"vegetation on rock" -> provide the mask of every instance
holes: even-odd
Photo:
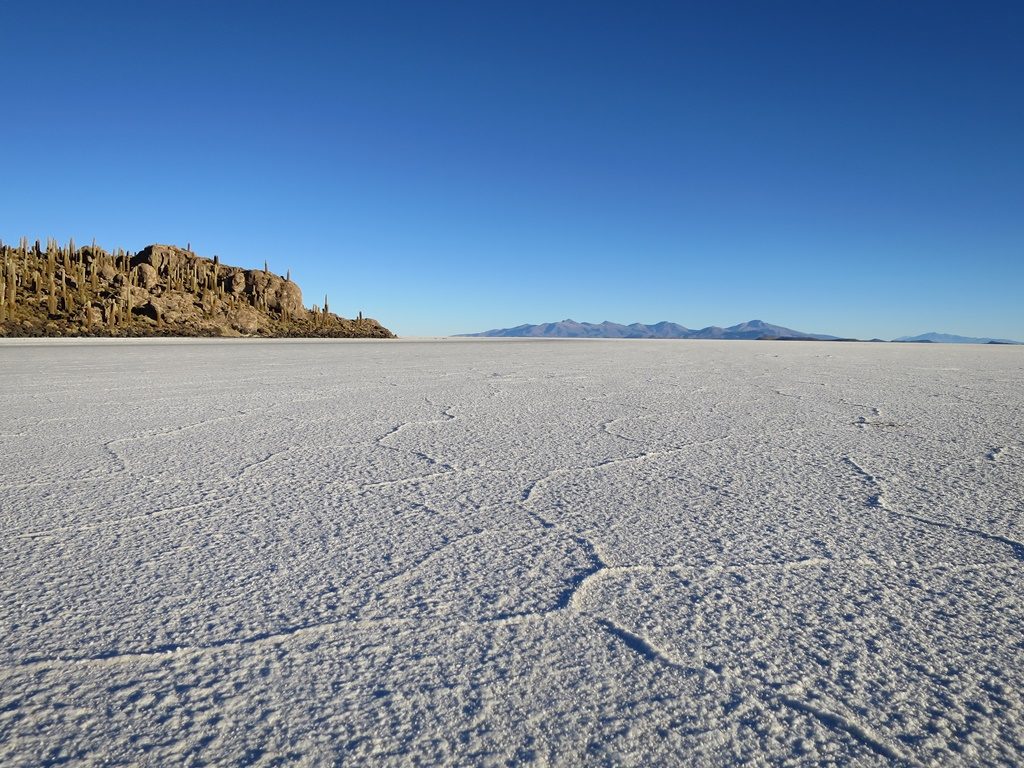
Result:
[[[217,257],[209,259],[197,255],[190,250],[168,245],[151,245],[134,254],[119,250],[110,253],[95,246],[77,247],[72,239],[65,247],[50,239],[44,249],[38,240],[31,247],[24,237],[17,247],[0,243],[0,336],[253,336],[276,337],[358,337],[391,338],[394,334],[370,318],[346,319],[328,311],[326,295],[323,307],[304,308],[300,288],[289,278],[270,273],[265,262],[263,271],[222,265]]]

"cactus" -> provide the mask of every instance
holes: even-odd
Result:
[[[52,272],[49,274],[48,291],[48,312],[51,317],[56,315],[56,294],[54,276]]]
[[[14,320],[14,314],[17,304],[16,281],[15,267],[14,267],[13,259],[9,262],[6,279],[7,278],[6,298],[5,302],[8,308],[8,312],[10,319]]]

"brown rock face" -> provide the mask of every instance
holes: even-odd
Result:
[[[293,315],[303,311],[301,291],[296,284],[271,273],[254,270],[246,270],[244,274],[244,293],[257,298],[256,305],[263,304],[267,309],[287,315]]]
[[[199,258],[188,251],[174,246],[154,244],[146,247],[131,258],[130,263],[132,267],[142,264],[152,266],[161,277],[166,277],[179,268]]]
[[[365,319],[349,320],[316,308],[309,310],[303,306],[301,290],[291,280],[266,271],[227,266],[172,245],[151,244],[136,254],[108,253],[97,248],[62,248],[51,240],[45,252],[27,248],[24,244],[17,248],[0,244],[0,284],[6,288],[0,298],[0,335],[86,335],[271,336],[392,338],[393,334],[374,320]]]
[[[148,263],[140,263],[132,269],[133,276],[136,284],[145,289],[150,289],[159,284],[158,270]]]
[[[242,293],[246,286],[245,273],[240,271],[228,274],[224,279],[225,289],[231,293],[236,294]]]

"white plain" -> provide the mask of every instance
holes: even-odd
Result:
[[[1024,348],[791,342],[462,340],[417,342],[9,341],[0,343],[0,763],[7,766],[59,764],[512,764],[571,765],[900,763],[1005,764],[1024,760]]]

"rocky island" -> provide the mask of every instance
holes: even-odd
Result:
[[[326,296],[323,306],[304,307],[300,287],[287,276],[274,275],[267,269],[248,269],[221,264],[217,256],[210,259],[196,255],[189,247],[153,244],[134,254],[121,250],[106,252],[94,244],[78,248],[72,240],[65,247],[50,239],[44,249],[38,240],[31,247],[24,237],[17,247],[0,243],[0,337],[49,336],[151,336],[391,338],[395,335],[371,318],[347,319],[329,311]]]

